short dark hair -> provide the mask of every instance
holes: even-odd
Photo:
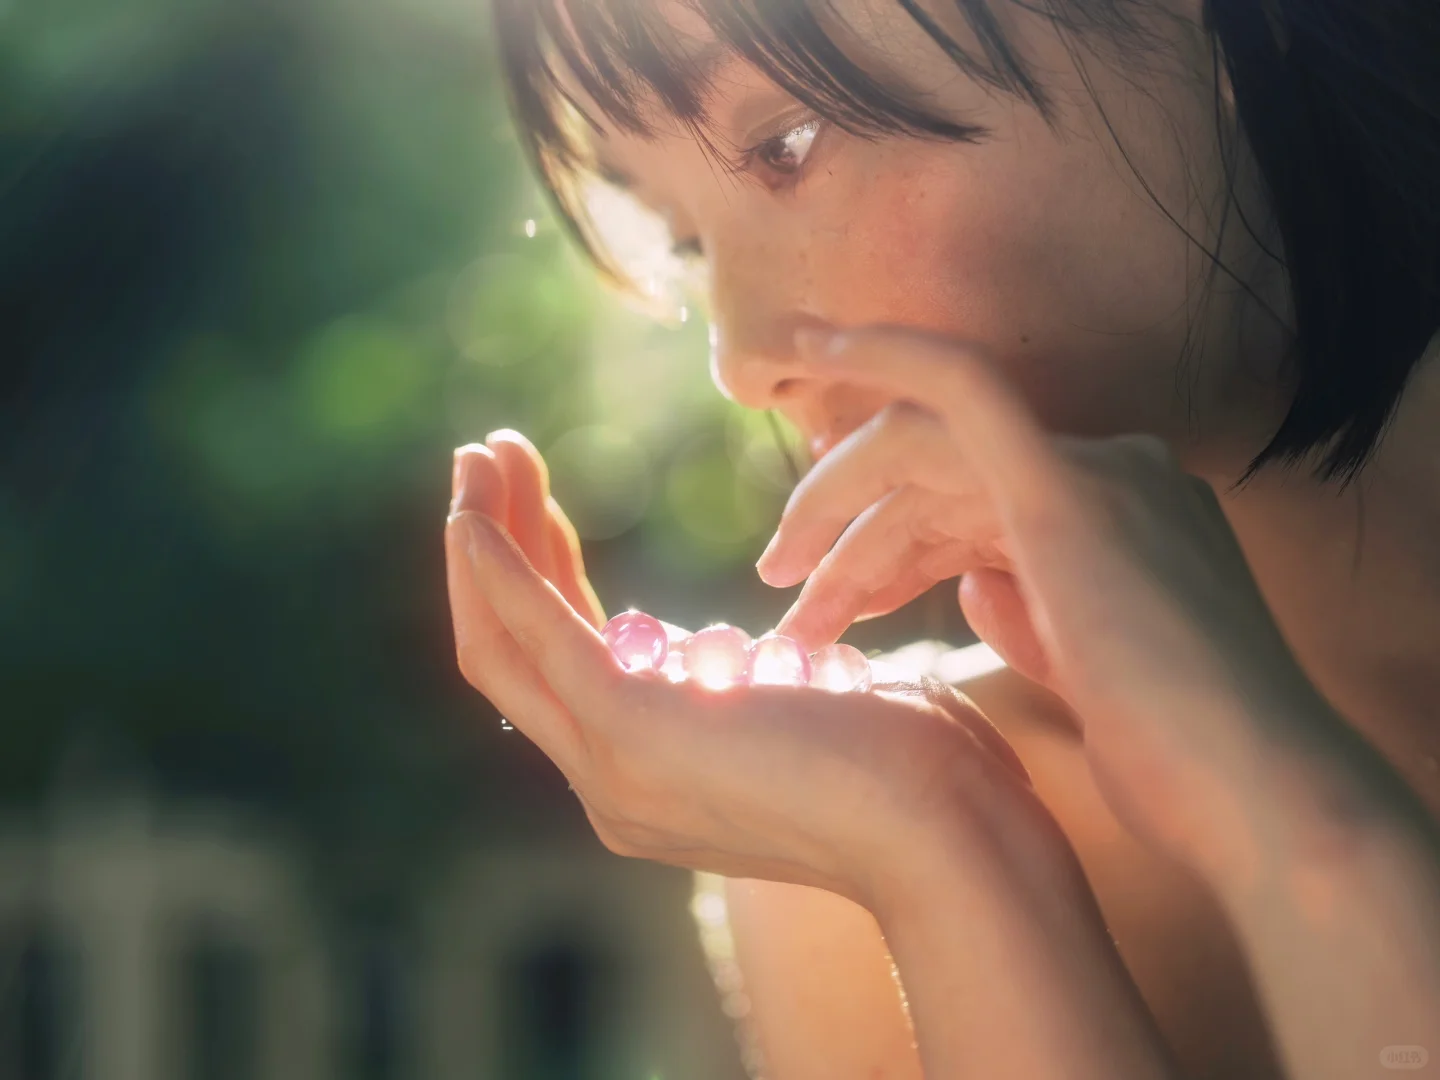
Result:
[[[1202,24],[1233,91],[1235,116],[1265,183],[1289,284],[1293,331],[1285,370],[1294,392],[1287,414],[1242,480],[1273,460],[1295,465],[1319,451],[1318,476],[1349,482],[1371,456],[1440,323],[1440,6],[1433,0],[1204,0]],[[523,145],[569,231],[610,281],[629,288],[622,271],[596,241],[572,182],[590,166],[565,119],[566,97],[547,62],[552,47],[613,124],[630,133],[653,136],[643,104],[654,101],[704,139],[708,87],[676,52],[674,30],[647,0],[492,0],[504,74]],[[684,0],[722,41],[816,113],[862,138],[894,134],[967,141],[984,138],[985,130],[947,120],[878,81],[847,56],[816,15],[826,0]],[[963,48],[916,0],[895,0],[968,75],[994,88],[1015,94],[1051,118],[1047,95],[1008,40],[988,0],[953,0],[980,46],[978,51]],[[1130,56],[1148,43],[1144,0],[1009,0],[1050,17],[1064,33],[1125,42]],[[574,114],[594,124],[572,100]]]

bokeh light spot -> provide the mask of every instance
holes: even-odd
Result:
[[[581,537],[594,540],[611,538],[625,532],[640,520],[649,504],[652,487],[649,462],[646,454],[631,436],[617,428],[599,425],[574,428],[551,445],[547,455],[554,494],[566,510]]]
[[[346,437],[369,433],[402,417],[416,402],[427,374],[414,347],[398,330],[382,320],[371,316],[349,316],[327,325],[304,344],[297,359],[296,375],[304,408],[314,425],[325,434]]]

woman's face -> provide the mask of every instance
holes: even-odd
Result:
[[[953,118],[990,129],[978,145],[893,136],[866,142],[818,119],[741,60],[730,60],[719,72],[711,107],[714,145],[725,155],[773,138],[744,177],[716,164],[693,134],[671,120],[653,142],[610,128],[592,144],[610,170],[632,177],[636,195],[668,219],[674,239],[698,241],[708,267],[713,376],[721,390],[747,407],[780,410],[799,427],[818,455],[886,404],[853,386],[795,374],[792,333],[801,323],[906,323],[975,342],[1012,376],[1042,418],[1056,429],[1090,435],[1144,430],[1166,437],[1197,471],[1233,472],[1258,450],[1284,410],[1273,375],[1279,334],[1232,279],[1220,274],[1205,295],[1212,261],[1184,232],[1214,249],[1225,190],[1208,45],[1193,20],[1172,18],[1156,25],[1169,44],[1142,56],[1086,55],[1083,72],[1049,22],[1001,4],[1010,35],[1055,105],[1053,126],[1025,101],[986,89],[962,74],[893,0],[847,0],[839,6],[867,44],[846,47],[869,71],[890,79],[895,71]],[[1222,251],[1227,264],[1274,306],[1283,306],[1283,290],[1232,209]],[[1243,172],[1237,185],[1249,224],[1265,228],[1262,206]],[[702,43],[709,35],[692,13],[674,6],[675,25]],[[963,44],[970,39],[960,23],[950,28]]]

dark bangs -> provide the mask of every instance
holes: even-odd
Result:
[[[596,128],[599,123],[565,92],[550,65],[550,56],[558,57],[609,122],[622,131],[648,138],[654,134],[654,108],[659,108],[690,130],[712,152],[707,108],[712,64],[696,64],[693,41],[681,37],[649,0],[492,0],[503,68],[524,150],[542,179],[568,231],[612,284],[634,294],[639,291],[600,243],[580,197],[579,180],[596,172],[576,122]],[[818,14],[829,8],[824,0],[680,0],[702,18],[721,47],[746,60],[795,99],[840,128],[863,138],[897,134],[972,142],[986,134],[983,128],[950,120],[924,108],[901,87],[887,86],[851,58],[839,40],[849,31],[832,17],[827,25]],[[958,4],[979,47],[978,54],[964,48],[914,0],[896,0],[966,74],[992,88],[1019,95],[1048,117],[1049,103],[984,0]]]

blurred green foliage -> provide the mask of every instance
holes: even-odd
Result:
[[[0,780],[13,807],[39,812],[51,795],[129,784],[249,801],[301,832],[317,857],[319,879],[339,904],[394,905],[412,874],[462,833],[579,827],[580,815],[552,769],[520,737],[508,735],[453,671],[439,544],[453,447],[501,426],[525,431],[551,460],[554,486],[587,539],[598,589],[609,607],[637,601],[675,619],[756,619],[768,603],[749,569],[786,484],[769,431],[740,416],[708,385],[702,320],[659,326],[607,296],[561,235],[522,164],[497,82],[483,6],[442,0],[383,3],[56,0],[0,6],[0,299],[5,314],[0,409],[0,675],[4,717]]]

